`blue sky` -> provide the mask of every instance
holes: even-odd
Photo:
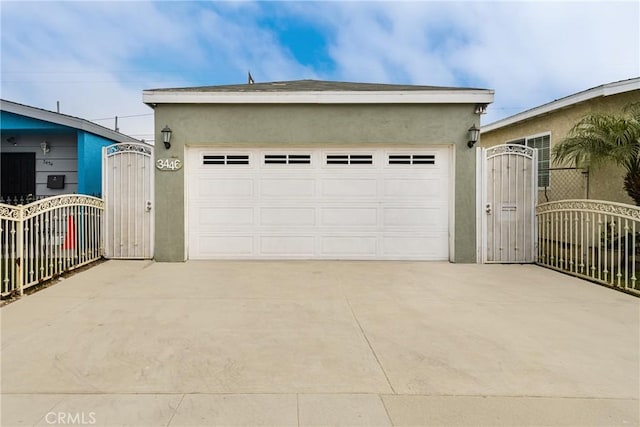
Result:
[[[59,100],[61,112],[86,118],[111,128],[117,115],[121,132],[149,140],[153,138],[153,112],[141,102],[143,89],[244,83],[249,69],[256,82],[308,79],[488,88],[496,90],[495,102],[482,119],[485,124],[535,106],[602,84],[640,76],[640,1],[541,2],[535,1],[459,2],[455,1],[373,2],[349,1],[320,2],[204,1],[43,1],[0,1],[1,24],[1,98],[54,111]]]

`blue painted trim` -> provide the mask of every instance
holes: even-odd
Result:
[[[77,141],[78,151],[78,193],[83,194],[87,194],[101,197],[102,187],[102,148],[114,143],[114,141],[89,133],[82,131],[78,131]]]
[[[75,131],[76,129],[70,127],[57,124],[12,113],[4,111],[0,111],[0,128],[3,132],[15,130],[23,130],[36,131],[40,130],[45,131],[57,130],[64,131]]]

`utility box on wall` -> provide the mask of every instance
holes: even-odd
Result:
[[[47,178],[47,188],[52,189],[63,189],[64,187],[65,175],[48,175]]]

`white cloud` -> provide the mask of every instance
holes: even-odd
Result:
[[[331,33],[330,53],[336,63],[337,77],[346,80],[483,87],[496,89],[496,102],[489,109],[489,114],[483,118],[483,123],[595,86],[640,75],[640,4],[636,2],[410,2],[406,3],[378,2],[369,3],[351,2],[347,3],[331,3],[319,11],[315,5],[299,4],[291,8],[292,12],[308,19],[312,16]]]
[[[25,81],[21,81],[5,86],[2,97],[9,100],[55,111],[57,102],[60,102],[60,112],[90,120],[108,118],[110,120],[96,120],[98,124],[113,129],[115,124],[115,116],[138,116],[136,117],[123,117],[118,120],[120,131],[136,138],[149,140],[153,140],[153,123],[152,110],[143,104],[140,90],[119,82],[118,76],[86,65],[69,61],[44,61],[30,62],[25,60],[20,64],[25,67],[44,67],[55,70],[65,67],[72,72],[42,76],[36,75]]]
[[[273,32],[257,25],[256,21],[259,17],[259,10],[249,5],[248,9],[243,9],[239,16],[234,20],[216,10],[205,10],[198,13],[198,17],[192,24],[200,40],[201,49],[205,52],[217,54],[215,58],[209,58],[209,62],[226,69],[227,73],[231,70],[243,78],[236,79],[233,83],[243,83],[247,71],[251,70],[256,80],[265,81],[295,79],[302,75],[306,76],[315,74],[313,70],[298,63],[293,55],[283,46],[279,44]]]
[[[146,139],[153,133],[151,110],[141,103],[142,90],[147,88],[243,83],[249,69],[257,81],[315,78],[338,80],[484,87],[496,89],[496,101],[484,118],[484,123],[590,87],[640,75],[640,5],[636,2],[400,2],[288,2],[282,3],[206,2],[2,2],[2,98],[54,110],[56,101],[61,101],[62,112],[90,119],[132,115],[119,121],[121,131]],[[299,63],[288,47],[280,44],[276,26],[269,24],[274,18],[305,21],[326,33],[328,54],[335,63],[321,71]],[[99,121],[111,128],[113,121]]]
[[[331,3],[319,10],[313,5],[301,4],[292,9],[297,14],[315,17],[318,24],[325,27],[331,35],[329,51],[336,64],[336,74],[339,79],[376,82],[455,85],[455,76],[453,72],[442,59],[443,53],[442,46],[434,44],[428,33],[430,26],[444,32],[446,25],[441,19],[443,15],[443,4],[414,2],[406,3],[354,3]],[[450,42],[448,38],[441,42]]]
[[[138,73],[135,65],[129,62],[130,57],[152,45],[178,50],[186,38],[186,34],[171,28],[171,20],[159,13],[151,3],[130,3],[122,4],[74,2],[55,3],[9,2],[2,5],[2,98],[55,111],[57,101],[61,106],[61,112],[87,119],[126,116],[119,120],[120,131],[138,138],[153,139],[153,122],[152,111],[142,103],[142,88],[164,85],[168,81],[153,71]],[[101,121],[96,123],[113,128],[115,120]],[[172,83],[185,82],[181,79],[170,76]],[[157,32],[162,27],[170,30]],[[123,5],[128,10],[123,13]]]
[[[279,45],[273,34],[257,25],[260,8],[251,3],[155,2],[2,2],[2,98],[55,111],[56,100],[61,102],[61,112],[89,119],[97,119],[119,116],[119,130],[138,138],[153,139],[153,112],[141,102],[143,89],[244,82],[248,69],[259,81],[293,79],[301,75],[316,76],[313,70],[299,64],[287,49]],[[113,128],[114,119],[97,121],[102,125]]]
[[[640,75],[640,35],[638,14],[640,6],[636,3],[591,2],[586,3],[500,3],[494,7],[471,5],[474,17],[467,17],[467,23],[471,25],[473,20],[484,23],[477,29],[472,43],[452,57],[451,65],[461,70],[467,63],[472,74],[496,90],[496,103],[488,118],[510,115],[531,107],[599,85]]]

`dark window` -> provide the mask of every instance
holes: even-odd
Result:
[[[412,155],[412,164],[425,164],[434,165],[435,163],[435,155]]]
[[[227,164],[249,164],[249,156],[247,155],[227,155]]]
[[[249,165],[249,155],[203,155],[203,165]]]
[[[288,154],[290,155],[282,154],[266,154],[264,160],[265,164],[311,164],[311,154]]]
[[[0,169],[1,175],[0,184],[1,188],[0,196],[3,198],[25,198],[30,195],[36,196],[36,153],[0,153],[1,162]]]
[[[206,155],[204,156],[203,157],[203,164],[207,165],[216,164],[225,164],[225,162],[226,156],[222,155]]]
[[[286,164],[287,162],[287,156],[285,155],[265,155],[265,164]]]
[[[288,156],[288,160],[289,164],[310,164],[311,162],[311,157],[308,153],[304,155],[290,155]]]
[[[435,155],[415,154],[390,154],[388,158],[389,165],[405,164],[408,165],[424,164],[433,165],[435,164]]]
[[[372,155],[350,155],[350,164],[372,164]]]
[[[389,164],[411,164],[411,156],[409,155],[389,155]]]
[[[327,155],[327,164],[349,164],[349,156],[347,155]]]
[[[339,164],[373,164],[373,156],[370,154],[337,154],[333,155],[326,155],[326,165]]]

